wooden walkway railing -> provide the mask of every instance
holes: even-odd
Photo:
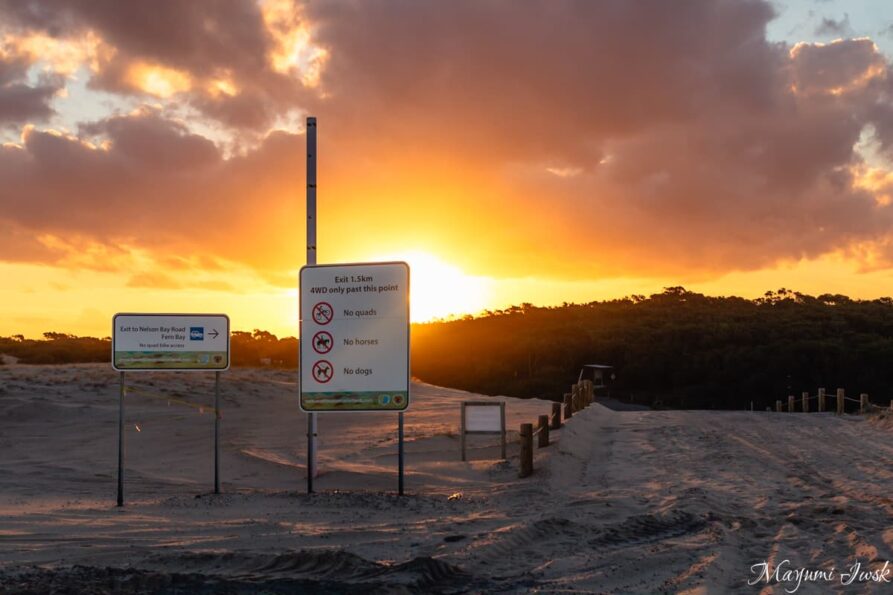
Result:
[[[550,430],[559,430],[562,426],[562,403],[553,403],[551,415],[539,415],[537,422],[537,429],[533,430],[533,423],[524,423],[520,425],[519,435],[520,445],[520,462],[519,477],[529,477],[533,472],[533,437],[537,437],[537,448],[544,448],[550,446]],[[591,380],[584,380],[573,385],[570,392],[563,395],[564,420],[570,419],[574,413],[583,409],[594,401],[594,387]]]
[[[816,395],[811,395],[807,392],[802,392],[799,400],[793,395],[788,396],[786,407],[782,400],[776,400],[775,408],[777,412],[794,412],[798,411],[809,413],[812,408],[810,402],[816,401],[816,412],[825,412],[828,399],[833,399],[837,415],[843,415],[845,411],[845,401],[859,403],[859,413],[864,415],[872,411],[888,409],[871,403],[867,393],[861,393],[858,399],[847,397],[843,388],[838,388],[835,395],[826,395],[826,388],[818,388]],[[893,413],[893,400],[888,408]]]

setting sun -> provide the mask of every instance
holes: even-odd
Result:
[[[406,261],[410,267],[410,284],[411,318],[413,322],[423,322],[468,313],[476,314],[487,306],[491,294],[489,278],[468,275],[456,266],[447,263],[431,253],[413,250],[374,258],[373,261]]]

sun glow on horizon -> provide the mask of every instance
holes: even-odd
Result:
[[[428,252],[416,250],[375,257],[373,261],[406,261],[410,268],[410,310],[412,322],[427,322],[435,319],[466,314],[477,314],[486,308],[491,296],[491,278],[468,275],[459,268]]]

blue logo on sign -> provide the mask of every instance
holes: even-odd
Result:
[[[190,341],[202,341],[204,338],[204,327],[190,327]]]

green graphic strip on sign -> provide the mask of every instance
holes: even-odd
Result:
[[[304,409],[311,411],[316,410],[320,411],[343,410],[403,410],[406,406],[409,391],[384,392],[378,391],[368,391],[366,392],[309,392],[302,393]]]
[[[114,355],[114,365],[118,370],[139,369],[205,369],[212,370],[225,368],[227,364],[227,353],[223,351],[191,351],[169,352],[145,351],[116,351]]]

